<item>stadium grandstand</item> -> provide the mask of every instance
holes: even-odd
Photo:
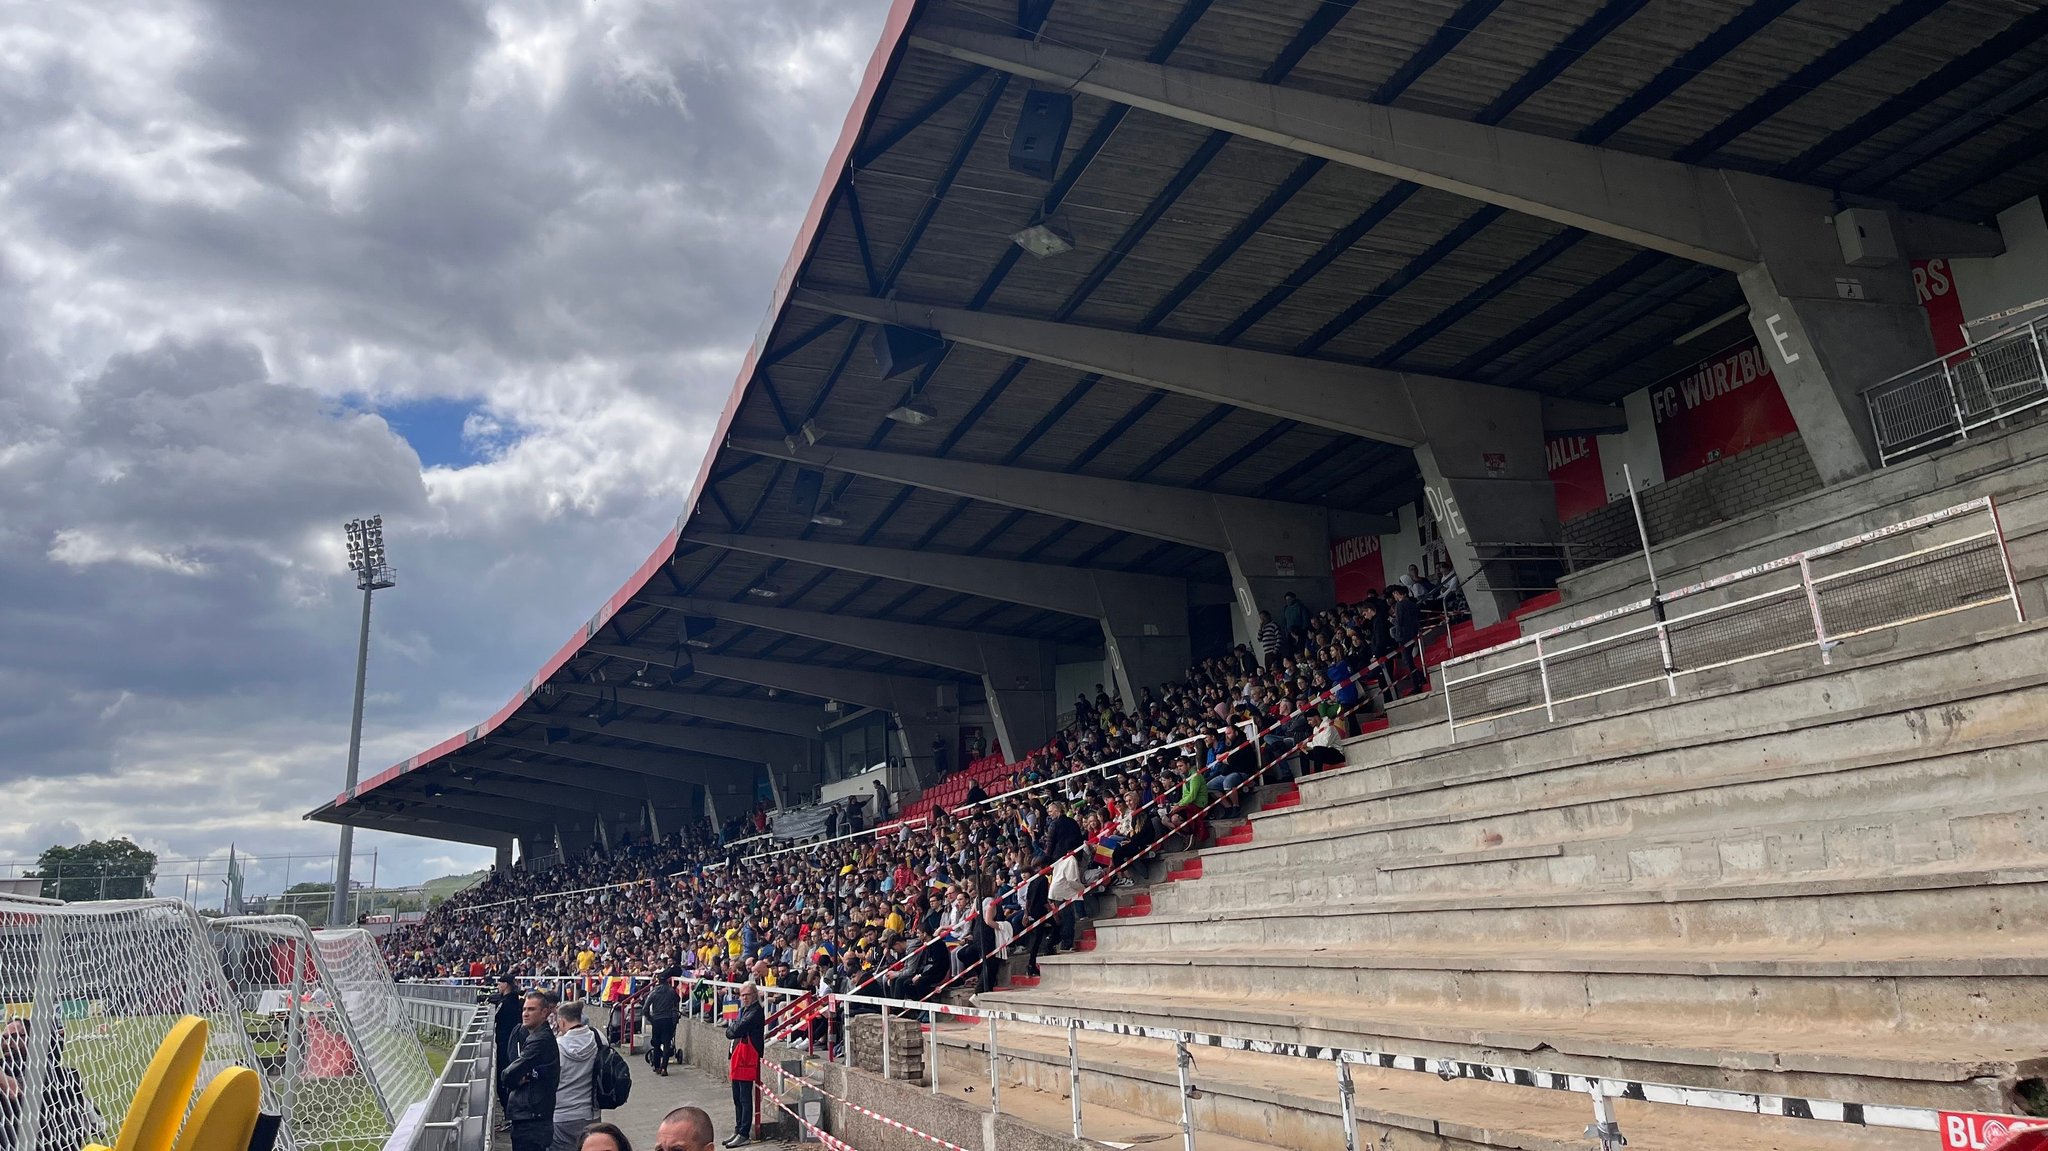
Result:
[[[768,985],[784,1038],[866,1069],[809,1078],[834,1137],[859,1148],[980,1145],[991,1106],[1023,1147],[1070,1133],[1123,1143],[1178,1122],[1190,1147],[1579,1146],[1968,1147],[1991,1124],[2048,1112],[2048,871],[2044,585],[2048,572],[2048,235],[2048,10],[2027,0],[897,0],[675,531],[496,715],[339,795],[310,818],[495,847],[495,874],[388,941],[399,978],[560,977],[629,1003],[650,978],[681,970],[708,1013],[742,979]],[[768,1118],[805,1115],[786,1083],[765,1085]],[[936,1102],[889,1093],[904,1074],[922,1075]]]

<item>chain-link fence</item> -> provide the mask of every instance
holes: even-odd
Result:
[[[192,1014],[209,1022],[209,1041],[199,1080],[202,1085],[229,1065],[256,1066],[260,1060],[243,1025],[242,1004],[226,977],[205,924],[187,903],[165,899],[73,904],[0,896],[0,1001],[5,1003],[6,1024],[0,1031],[0,1070],[14,1086],[0,1095],[0,1146],[45,1151],[74,1151],[87,1142],[107,1142],[120,1123],[161,1040],[179,1018]],[[275,1081],[265,1079],[263,1104],[266,1111],[279,1110]]]
[[[1560,706],[1658,683],[1674,695],[1682,677],[1787,652],[1810,650],[1825,664],[1840,641],[1868,633],[2003,602],[2024,619],[1993,502],[1987,497],[1689,586],[1447,662],[1439,670],[1452,733],[1464,726],[1539,711],[1554,719]]]

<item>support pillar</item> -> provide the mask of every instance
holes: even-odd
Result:
[[[564,861],[579,859],[588,855],[593,841],[590,829],[572,824],[566,825],[556,824],[557,839]]]
[[[1170,594],[1162,594],[1159,581],[1128,581],[1107,574],[1095,577],[1102,614],[1099,621],[1104,637],[1105,659],[1117,690],[1128,706],[1136,706],[1138,688],[1149,686],[1157,690],[1167,683],[1184,679],[1192,661],[1186,584],[1176,581]]]
[[[1302,506],[1277,513],[1256,513],[1218,500],[1216,512],[1219,526],[1227,542],[1225,556],[1234,592],[1233,638],[1256,652],[1260,611],[1270,612],[1279,621],[1285,595],[1291,592],[1313,613],[1335,606],[1335,590],[1330,561],[1331,528],[1323,508]],[[1185,663],[1175,675],[1185,674]]]
[[[1054,646],[1047,644],[1036,644],[1035,652],[1010,654],[990,659],[982,680],[997,738],[1007,759],[1013,763],[1048,743],[1055,733],[1058,704],[1056,696]]]
[[[513,842],[507,841],[498,845],[495,852],[494,870],[499,873],[509,872],[513,864]]]
[[[1504,544],[1553,544],[1561,538],[1553,483],[1548,473],[1543,440],[1540,397],[1534,393],[1490,396],[1485,403],[1474,403],[1471,396],[1418,394],[1413,401],[1429,438],[1414,450],[1429,502],[1477,627],[1500,623],[1521,601],[1525,577],[1492,559]]]
[[[1833,484],[1868,472],[1877,460],[1874,434],[1860,390],[1937,356],[1926,315],[1919,306],[1908,263],[1897,259],[1882,267],[1849,267],[1830,244],[1808,243],[1805,260],[1770,259],[1741,273],[1739,279],[1750,306],[1750,321],[1823,483]],[[1862,299],[1843,299],[1842,291],[1861,293]],[[1652,401],[1686,403],[1682,395]]]

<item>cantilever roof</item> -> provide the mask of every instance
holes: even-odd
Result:
[[[1673,338],[1729,314],[1741,297],[1729,274],[1370,173],[1083,96],[1055,180],[1012,171],[1008,144],[1027,82],[909,45],[908,31],[926,21],[1017,20],[1010,0],[897,0],[676,531],[511,702],[484,723],[379,774],[312,815],[398,830],[502,838],[518,819],[437,801],[427,787],[490,790],[514,755],[528,789],[552,766],[566,778],[589,764],[530,750],[564,702],[539,690],[673,657],[683,616],[638,598],[645,591],[735,603],[767,583],[786,607],[1087,642],[1092,622],[959,593],[696,545],[692,531],[866,543],[1223,580],[1219,557],[1187,547],[872,479],[828,476],[844,527],[815,526],[789,506],[796,466],[724,448],[727,435],[779,440],[811,421],[828,442],[1376,511],[1414,500],[1420,485],[1410,453],[1387,444],[957,344],[920,382],[941,418],[916,428],[886,420],[907,379],[879,380],[864,325],[792,302],[795,284],[1468,378],[1550,394],[1613,401],[1697,355]],[[2026,0],[1659,0],[1055,0],[1039,36],[1048,42],[1417,109],[1655,156],[1779,175],[1978,222],[2048,183],[2048,12]],[[956,672],[723,621],[693,636],[717,653],[957,680]],[[1073,235],[1075,251],[1038,260],[1008,238],[1045,211]],[[759,701],[764,689],[702,675],[662,690]],[[627,707],[628,722],[721,729],[717,721]],[[629,752],[636,741],[580,730],[558,740]]]

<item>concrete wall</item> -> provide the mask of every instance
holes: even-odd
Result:
[[[2000,213],[1997,221],[2008,248],[2005,254],[1991,259],[1958,259],[1950,261],[1955,289],[1966,321],[2048,298],[2048,217],[2044,217],[2043,199],[2037,195]],[[1975,333],[1978,339],[1990,332],[1991,327]]]
[[[1801,437],[1795,434],[1704,467],[1675,480],[1639,490],[1647,529],[1653,543],[1667,541],[1821,487],[1819,478]],[[1639,537],[1630,503],[1622,499],[1564,524],[1567,540],[1592,563],[1639,550]]]

